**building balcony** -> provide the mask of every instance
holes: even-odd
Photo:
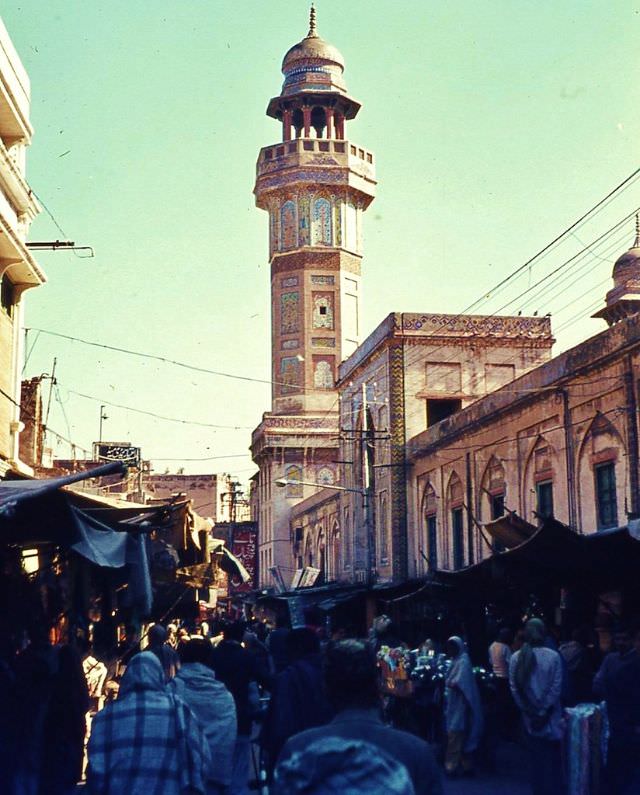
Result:
[[[355,189],[372,199],[375,194],[375,159],[374,154],[347,140],[314,138],[299,138],[262,148],[259,154],[256,170],[256,194],[263,191],[268,191],[289,181],[306,183],[346,185]]]
[[[27,213],[32,220],[39,212],[40,208],[34,196],[19,167],[14,161],[0,138],[0,188],[11,204],[16,214]]]
[[[23,289],[40,285],[46,282],[46,277],[31,253],[7,220],[0,211],[0,273],[6,270],[13,283]]]
[[[30,84],[29,79],[4,25],[0,19],[0,138],[8,143],[22,139],[29,143],[33,130],[29,121],[30,95]]]

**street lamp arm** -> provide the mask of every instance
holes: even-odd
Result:
[[[301,485],[313,486],[313,487],[333,489],[332,490],[356,493],[366,497],[367,491],[363,489],[347,487],[331,484],[324,484],[315,482],[292,479],[280,478],[275,480],[275,484],[280,487],[286,487],[290,485],[294,486]]]

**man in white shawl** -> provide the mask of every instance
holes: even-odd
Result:
[[[445,758],[445,772],[452,777],[463,774],[469,775],[473,774],[473,760],[472,753],[478,748],[483,728],[483,715],[479,692],[475,679],[471,662],[464,643],[460,637],[454,636],[447,641],[446,651],[452,662],[446,681],[446,702],[445,713],[447,736],[447,746]]]
[[[168,691],[178,696],[189,706],[200,724],[210,747],[212,763],[207,784],[207,795],[219,795],[226,791],[231,782],[232,764],[237,729],[236,712],[234,699],[224,684],[216,679],[214,671],[209,667],[211,647],[208,641],[201,637],[194,637],[179,646],[181,667],[176,675],[167,685]]]

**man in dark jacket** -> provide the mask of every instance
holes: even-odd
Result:
[[[287,640],[290,632],[288,621],[280,614],[276,619],[276,627],[269,635],[266,641],[266,645],[272,659],[276,674],[284,670],[289,663]]]
[[[292,736],[307,729],[326,724],[333,715],[326,696],[323,679],[320,643],[316,634],[311,629],[299,628],[291,631],[288,637],[287,654],[291,662],[287,668],[275,677],[268,710],[262,729],[261,743],[268,756],[271,771],[285,742]]]
[[[236,795],[247,795],[250,758],[250,742],[252,726],[252,710],[250,704],[250,686],[256,682],[270,690],[271,678],[262,670],[255,657],[242,646],[245,625],[241,622],[232,622],[223,626],[223,639],[212,652],[211,664],[217,679],[225,685],[235,700],[237,719],[237,736],[233,762],[232,781],[229,790]]]
[[[363,642],[347,640],[335,644],[327,650],[324,671],[325,686],[329,700],[338,713],[328,725],[301,732],[288,740],[279,757],[278,768],[292,758],[294,754],[301,753],[316,741],[329,737],[364,741],[380,749],[407,769],[417,795],[442,795],[441,775],[430,747],[425,742],[410,734],[385,726],[381,720],[377,670],[374,656]]]
[[[606,774],[608,795],[634,795],[640,791],[640,628],[629,637],[633,639],[633,647],[609,664],[602,677],[602,684],[610,725],[610,733]]]

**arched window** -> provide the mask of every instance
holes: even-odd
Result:
[[[326,553],[326,546],[324,530],[319,527],[315,561],[316,559],[316,567],[320,569],[320,574],[319,574],[315,584],[322,584],[327,579],[326,568],[327,564]]]
[[[505,471],[503,466],[496,456],[492,456],[485,470],[481,484],[481,516],[484,521],[491,521],[499,518],[504,515],[506,490],[505,479]],[[504,545],[494,539],[491,546],[495,552],[504,551]]]
[[[328,579],[333,580],[337,579],[339,574],[340,544],[340,528],[336,519],[333,524],[330,536],[329,548],[327,557],[328,569]]]
[[[423,501],[424,535],[426,542],[426,555],[429,571],[435,571],[438,567],[438,540],[437,517],[437,495],[432,485],[428,483],[425,489]]]
[[[454,472],[450,478],[448,490],[448,504],[450,513],[451,531],[452,557],[453,568],[458,569],[464,567],[464,527],[463,504],[463,488],[462,483],[458,475]]]
[[[316,198],[313,202],[312,207],[311,230],[311,245],[332,245],[332,229],[331,204],[329,200],[325,198]]]
[[[540,524],[546,518],[554,517],[554,492],[555,462],[556,456],[553,447],[543,436],[539,436],[534,444],[526,464],[524,488],[525,506],[525,517],[529,522],[537,519]]]
[[[610,420],[598,411],[584,437],[579,456],[579,497],[581,529],[586,533],[620,526],[620,507],[625,505],[626,469],[626,451],[622,436]]]

